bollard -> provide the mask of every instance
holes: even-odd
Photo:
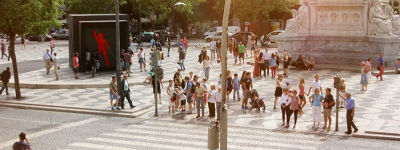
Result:
[[[214,121],[212,121],[208,129],[208,149],[212,150],[220,148],[219,147],[219,127],[218,127],[216,122]]]

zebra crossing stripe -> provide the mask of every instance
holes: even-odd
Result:
[[[116,144],[120,144],[132,146],[136,146],[149,147],[159,149],[178,149],[193,150],[197,150],[202,148],[197,148],[181,145],[171,145],[163,144],[151,143],[135,141],[118,140],[112,139],[101,138],[95,137],[97,138],[90,138],[87,140],[93,141],[111,143]],[[206,145],[204,145],[204,148],[206,148]]]
[[[70,146],[82,148],[82,149],[86,148],[102,150],[140,150],[138,149],[127,148],[125,147],[111,146],[98,144],[86,143],[74,143],[70,144]]]
[[[246,138],[248,137],[252,137],[251,135],[241,134],[236,134],[235,136],[229,136],[232,138],[228,138],[229,146],[233,146],[237,145],[239,147],[243,145],[250,145],[258,147],[265,147],[272,146],[289,148],[302,149],[311,149],[315,148],[320,141],[318,140],[311,140],[315,143],[308,144],[302,143],[307,140],[297,139],[293,141],[302,141],[296,144],[294,142],[289,145],[287,143],[291,141],[290,139],[284,140],[277,140],[272,136],[266,136],[262,137],[260,136],[258,140],[254,138]],[[132,129],[116,129],[115,131],[119,132],[139,134],[143,134],[157,136],[176,137],[183,138],[190,141],[207,141],[207,130],[196,132],[186,131],[182,134],[182,130],[178,129],[167,128],[163,127],[138,128]],[[160,129],[160,131],[156,131],[153,129]],[[227,133],[231,135],[233,134]]]
[[[113,133],[107,133],[102,135],[107,136],[126,139],[137,140],[147,140],[156,142],[163,142],[175,145],[189,145],[199,147],[204,147],[204,146],[206,143],[206,141],[200,141],[194,142],[191,140],[187,140],[187,138],[183,140],[182,139],[168,138],[164,137],[166,136],[153,136],[133,134],[129,134]]]

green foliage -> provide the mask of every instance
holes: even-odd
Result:
[[[44,34],[48,32],[50,28],[57,27],[61,25],[57,19],[59,12],[59,5],[64,1],[60,0],[1,0],[0,11],[0,32],[5,33],[9,35],[14,34],[18,34],[23,35],[29,33],[40,34]]]
[[[67,9],[69,14],[106,14],[115,13],[115,5],[116,1],[114,0],[67,0],[66,2]],[[127,1],[125,0],[120,0],[120,3],[119,3],[121,7],[127,4]]]

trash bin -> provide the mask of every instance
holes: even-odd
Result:
[[[212,150],[214,149],[218,149],[219,147],[219,128],[217,124],[217,122],[213,121],[212,121],[208,129],[208,149]]]

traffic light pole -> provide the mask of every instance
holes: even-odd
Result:
[[[227,90],[226,92],[227,67],[227,60],[226,56],[227,54],[227,50],[228,38],[227,33],[229,18],[229,14],[231,2],[231,0],[225,0],[225,4],[223,17],[222,28],[222,41],[221,45],[222,49],[221,56],[221,66],[222,94],[222,109],[220,109],[221,119],[220,128],[221,126],[220,135],[220,149],[223,150],[227,150],[227,120],[227,116],[226,95]]]
[[[158,81],[159,83],[158,78],[158,74],[156,70],[158,69],[158,66],[153,66],[154,74],[154,86],[155,90],[154,88],[155,94],[154,93],[155,105],[155,112],[154,116],[157,117],[158,117],[158,103],[157,105],[158,100],[157,95],[158,97],[158,91],[159,93],[158,88]]]

